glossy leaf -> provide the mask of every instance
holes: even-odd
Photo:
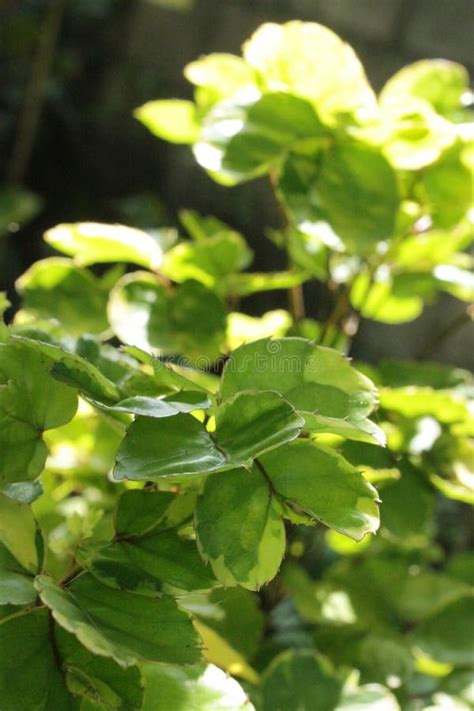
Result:
[[[301,413],[315,413],[326,417],[362,419],[372,412],[377,402],[377,392],[372,382],[350,365],[349,361],[340,354],[330,349],[313,345],[310,341],[297,338],[286,339],[264,339],[244,345],[233,352],[224,369],[221,390],[221,397],[226,398],[242,390],[277,390]]]
[[[159,420],[151,418],[138,417],[130,426],[117,454],[114,478],[118,480],[122,479],[139,480],[168,479],[198,475],[227,466],[228,456],[218,449],[211,436],[199,421],[187,414],[180,414],[173,417]]]
[[[198,545],[204,560],[210,563],[217,578],[225,585],[231,586],[237,584],[249,589],[258,589],[276,575],[284,553],[285,545],[285,532],[278,506],[267,481],[258,467],[254,466],[251,470],[237,469],[209,477],[205,483],[202,495],[198,498],[195,523]],[[229,500],[233,502],[232,507],[228,505]]]
[[[368,533],[373,533],[378,529],[379,521],[377,505],[377,493],[373,486],[368,483],[352,465],[335,451],[308,441],[299,441],[261,456],[261,462],[277,493],[287,501],[291,506],[295,506],[332,528],[356,540],[360,540]]]
[[[72,633],[93,654],[112,658],[124,668],[139,661],[164,661],[176,663],[190,663],[198,661],[200,655],[195,634],[191,622],[185,613],[181,612],[172,598],[149,598],[109,588],[98,582],[89,573],[79,577],[66,589],[59,588],[48,576],[39,576],[36,583],[37,589],[43,602],[50,608],[55,619],[64,629]]]
[[[199,392],[191,391],[186,392],[175,393],[159,398],[138,395],[127,398],[111,406],[103,406],[106,410],[118,412],[124,412],[136,415],[160,419],[164,417],[170,417],[182,413],[189,413],[196,410],[207,409],[211,406],[211,401],[206,396]]]
[[[81,223],[59,224],[45,233],[45,241],[59,251],[73,257],[76,263],[84,265],[106,262],[124,262],[137,264],[155,271],[160,266],[162,259],[162,249],[157,239],[143,231],[121,225],[113,225],[89,222]]]
[[[303,418],[297,414],[292,406],[278,393],[271,391],[241,391],[220,405],[216,413],[216,431],[214,437],[220,449],[226,452],[231,462],[236,465],[243,464],[264,453],[298,437],[304,424]]]

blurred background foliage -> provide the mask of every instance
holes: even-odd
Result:
[[[39,237],[50,225],[84,219],[128,224],[144,228],[175,224],[178,207],[216,215],[244,233],[255,253],[255,269],[284,268],[284,256],[262,234],[279,220],[271,191],[264,180],[225,189],[204,176],[187,149],[155,141],[132,116],[133,109],[150,99],[174,96],[190,98],[190,87],[182,76],[182,66],[200,55],[214,51],[238,52],[241,44],[262,21],[284,21],[295,17],[322,22],[350,41],[362,60],[374,88],[378,90],[397,69],[418,58],[441,56],[469,65],[471,58],[469,28],[472,7],[469,0],[434,3],[429,0],[333,0],[138,0],[22,0],[1,0],[0,49],[0,147],[3,157],[0,194],[0,288],[17,304],[12,282],[34,261],[51,253]],[[470,368],[474,361],[474,334],[464,316],[464,306],[445,294],[412,323],[392,326],[365,320],[352,346],[352,354],[372,362],[385,355],[401,358],[435,350],[437,359]],[[255,314],[287,305],[284,293],[274,291],[246,298],[246,310]],[[324,290],[315,282],[304,287],[309,316],[323,318],[328,313]]]

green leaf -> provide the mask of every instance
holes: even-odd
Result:
[[[437,661],[460,666],[472,664],[473,658],[472,642],[466,626],[473,617],[474,613],[474,595],[464,595],[437,609],[417,627],[413,635],[413,640],[416,646],[426,655]]]
[[[78,389],[86,397],[106,404],[113,403],[120,399],[120,393],[116,386],[106,377],[89,361],[74,353],[69,352],[58,346],[40,341],[30,339],[23,337],[15,336],[12,340],[20,344],[31,351],[46,356],[52,361],[51,372],[54,378]],[[65,387],[59,385],[56,381],[56,387]]]
[[[9,552],[7,548],[0,544],[0,605],[26,605],[34,601],[36,597],[36,593],[33,582],[33,578],[26,571]]]
[[[352,49],[330,30],[316,23],[293,21],[280,25],[269,23],[263,24],[243,46],[244,60],[258,72],[260,83],[269,91],[284,91],[307,98],[315,107],[322,118],[332,123],[339,114],[353,113],[362,119],[372,116],[376,105],[374,95],[368,83],[362,66]]]
[[[77,266],[69,259],[54,257],[37,262],[17,280],[16,287],[23,300],[23,308],[34,317],[57,320],[70,334],[78,336],[85,332],[101,333],[108,328],[106,313],[107,292],[103,285],[91,272]]]
[[[172,479],[200,475],[226,466],[228,460],[226,454],[220,451],[202,424],[192,416],[187,414],[179,414],[174,417],[159,419],[139,417],[129,426],[126,436],[118,450],[114,472],[114,479],[147,480]]]
[[[42,600],[51,610],[56,621],[65,629],[73,634],[93,654],[112,658],[120,665],[126,667],[134,664],[138,661],[163,661],[183,664],[198,661],[200,655],[195,634],[191,622],[170,597],[150,598],[112,589],[101,584],[87,573],[75,579],[68,589],[59,588],[47,575],[37,577],[36,586]]]
[[[290,506],[295,506],[331,528],[356,540],[360,540],[368,533],[375,533],[379,524],[377,504],[377,492],[348,461],[335,451],[308,441],[298,441],[261,456],[261,462],[276,492],[288,502]]]
[[[179,599],[181,605],[209,628],[213,630],[235,650],[247,659],[251,659],[256,653],[264,631],[264,615],[260,608],[258,595],[241,587],[223,589],[215,589],[206,593],[192,593]]]
[[[216,414],[216,431],[214,436],[220,450],[225,451],[233,464],[246,464],[256,457],[264,453],[298,437],[304,424],[303,418],[298,415],[293,408],[279,393],[271,391],[241,391],[223,402],[218,408]]]
[[[85,555],[81,555],[81,561],[99,581],[113,588],[153,597],[159,592],[172,593],[185,591],[206,590],[214,586],[215,582],[200,558],[194,541],[181,539],[174,531],[158,532],[126,540],[118,540],[93,551],[89,554],[85,549]]]
[[[10,232],[16,231],[24,224],[30,221],[40,212],[42,205],[41,199],[35,194],[23,188],[2,186],[0,193],[0,238]]]
[[[216,105],[205,117],[199,141],[194,145],[194,152],[197,162],[203,167],[233,184],[266,173],[289,150],[299,142],[321,137],[322,129],[320,122],[311,104],[303,99],[283,93],[272,93],[261,96],[255,89],[247,96],[234,98]]]
[[[309,341],[297,338],[263,339],[242,346],[233,352],[224,369],[221,388],[221,396],[225,399],[242,390],[274,390],[281,393],[304,417],[308,413],[341,419],[362,420],[374,410],[378,399],[376,388],[370,380],[353,368],[345,357],[333,350],[315,345]]]
[[[399,170],[417,171],[430,165],[439,159],[443,152],[453,144],[456,139],[456,135],[451,123],[442,118],[423,102],[412,99],[405,100],[402,104],[382,104],[382,129],[384,153],[395,168]]]
[[[392,273],[382,266],[375,274],[371,281],[365,272],[360,273],[354,282],[350,296],[352,305],[365,317],[378,321],[395,324],[413,320],[419,316],[423,310],[425,301],[429,301],[434,297],[437,290],[436,282],[431,274],[415,272]]]
[[[453,227],[465,217],[472,206],[472,193],[471,186],[473,178],[473,173],[472,169],[464,158],[463,152],[457,144],[452,150],[446,152],[442,159],[427,168],[424,172],[418,188],[419,195],[431,215],[435,227],[448,228]]]
[[[192,278],[210,288],[221,289],[221,279],[234,272],[246,268],[252,260],[252,253],[243,238],[237,233],[229,230],[201,240],[197,242],[183,242],[167,252],[163,267],[163,273],[175,282],[181,283]]]
[[[351,249],[357,252],[372,249],[375,243],[392,236],[399,203],[396,175],[388,163],[378,151],[362,143],[355,142],[335,145],[325,156],[319,181],[319,189],[322,213],[332,228]]]
[[[276,575],[285,551],[285,532],[279,508],[266,479],[259,468],[255,466],[251,470],[237,469],[207,478],[196,506],[195,523],[198,546],[205,561],[210,563],[218,580],[227,586],[239,585],[250,590],[258,589]],[[232,500],[232,507],[227,503]]]
[[[168,141],[179,144],[189,144],[195,142],[199,135],[199,125],[195,106],[191,101],[177,100],[161,100],[148,102],[135,110],[134,116],[149,129],[153,135]]]
[[[371,684],[355,689],[349,688],[343,692],[342,697],[339,703],[336,707],[336,711],[400,711],[400,708],[395,697],[385,688],[377,684]]]
[[[184,75],[191,83],[205,91],[206,104],[213,103],[225,97],[230,96],[243,88],[254,85],[255,77],[253,70],[239,57],[231,54],[221,53],[213,53],[190,63],[184,68]],[[203,94],[198,93],[198,102]]]
[[[120,401],[114,405],[101,407],[109,411],[125,412],[137,415],[155,418],[171,417],[179,413],[189,413],[196,410],[207,409],[211,406],[211,400],[200,392],[192,391],[187,392],[175,393],[158,398],[154,398],[146,396],[133,396]]]
[[[248,699],[246,694],[237,681],[212,664],[207,666],[182,667],[160,664],[147,664],[142,667],[146,682],[145,700],[141,711],[200,711],[254,711],[254,707]]]
[[[2,711],[17,711],[21,709],[35,711],[72,711],[76,708],[70,695],[66,688],[50,638],[50,629],[48,613],[44,608],[7,618],[0,622],[0,694]]]
[[[115,526],[117,534],[121,536],[131,536],[142,535],[149,532],[156,527],[165,516],[169,507],[176,497],[170,492],[159,492],[139,490],[131,490],[123,493],[118,500],[115,516]]]
[[[266,670],[262,679],[263,711],[294,711],[298,709],[302,711],[332,711],[336,708],[341,692],[341,682],[328,660],[310,650],[289,650],[278,655]]]
[[[34,479],[40,474],[44,466],[47,450],[41,437],[44,430],[58,427],[67,422],[73,417],[77,406],[77,397],[74,391],[52,378],[48,371],[52,362],[38,350],[33,350],[17,342],[10,341],[6,343],[0,343],[0,447],[2,451],[0,462],[0,484]]]
[[[469,78],[467,70],[461,65],[444,59],[431,59],[429,60],[421,60],[405,67],[392,76],[383,88],[380,97],[381,103],[402,103],[413,97],[423,100],[432,106],[436,112],[444,116],[453,117],[461,109],[463,96],[469,88]]]
[[[30,504],[38,498],[43,492],[43,488],[40,482],[36,481],[37,482],[13,482],[0,485],[0,494],[5,496],[18,503]]]
[[[307,281],[308,276],[305,272],[297,271],[285,271],[281,272],[259,273],[230,274],[226,279],[225,291],[230,294],[236,296],[246,296],[264,291],[277,290],[286,290],[299,285]]]
[[[33,573],[37,572],[39,565],[36,535],[37,537],[37,525],[30,507],[26,504],[19,504],[0,494],[0,541],[26,570]]]
[[[117,455],[114,475],[116,479],[164,479],[197,475],[250,463],[253,458],[298,436],[305,422],[284,398],[275,392],[241,392],[218,407],[216,414],[216,430],[213,434],[206,430],[203,424],[190,415],[181,414],[165,419],[159,419],[139,417],[130,425]]]
[[[396,412],[404,417],[412,419],[430,415],[440,422],[448,424],[460,421],[467,417],[468,413],[467,405],[464,399],[454,391],[444,390],[435,390],[429,387],[406,386],[398,388],[379,388],[381,407],[389,411]]]
[[[279,309],[272,311],[266,312],[261,318],[256,318],[240,312],[232,312],[228,315],[227,324],[227,342],[231,350],[233,350],[247,342],[257,340],[266,337],[283,337],[292,325],[292,320],[290,315],[286,310]]]
[[[154,270],[160,267],[162,260],[162,248],[158,240],[151,235],[143,231],[121,225],[113,225],[89,222],[82,223],[60,224],[45,232],[45,241],[59,251],[73,257],[76,263],[83,265],[106,262],[124,262],[136,264]]]
[[[174,289],[167,289],[151,274],[139,272],[127,275],[117,283],[110,295],[108,311],[110,323],[115,333],[123,342],[159,353],[183,354],[189,356],[215,358],[219,355],[221,345],[224,339],[226,325],[224,305],[218,296],[203,285],[195,281],[187,281]],[[200,324],[200,331],[196,332],[196,324]]]
[[[87,649],[80,644],[74,636],[68,633],[60,627],[55,627],[55,642],[60,653],[67,686],[71,692],[91,702],[94,709],[98,703],[100,709],[109,709],[119,711],[138,711],[142,708],[143,694],[143,683],[139,669],[135,667],[124,669],[117,665],[113,660],[99,657],[90,653]]]

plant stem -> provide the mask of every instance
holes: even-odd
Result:
[[[303,286],[299,284],[288,289],[288,296],[289,308],[293,321],[296,326],[305,318],[305,308]],[[282,226],[283,229],[286,233],[291,223],[290,218],[286,209],[279,197],[277,192],[278,178],[276,170],[271,170],[269,176]],[[292,269],[294,265],[288,249],[288,240],[286,234],[285,247],[287,255],[287,261],[288,269]]]

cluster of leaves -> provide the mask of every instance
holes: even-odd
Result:
[[[180,240],[175,230],[149,231],[92,223],[59,225],[45,234],[46,243],[64,255],[37,262],[16,283],[23,304],[10,327],[0,327],[0,702],[2,711],[19,709],[209,710],[318,711],[468,709],[472,703],[471,641],[466,629],[473,614],[473,556],[440,536],[437,508],[474,500],[469,477],[474,421],[470,405],[472,381],[466,372],[433,364],[382,362],[377,369],[354,364],[331,346],[347,344],[347,322],[356,314],[389,321],[412,319],[439,288],[468,297],[468,198],[465,183],[470,158],[462,99],[466,81],[464,69],[449,63],[419,63],[395,75],[377,101],[352,50],[318,24],[264,25],[244,47],[244,58],[215,54],[189,65],[185,74],[196,86],[196,102],[153,102],[138,110],[139,117],[160,136],[193,144],[196,158],[217,180],[230,184],[269,173],[288,222],[272,237],[288,250],[292,267],[279,273],[246,272],[253,256],[243,236],[214,218],[183,211],[180,218],[189,238]],[[271,289],[296,289],[311,277],[333,283],[340,296],[326,325],[280,310],[252,318],[235,310],[242,296]]]

